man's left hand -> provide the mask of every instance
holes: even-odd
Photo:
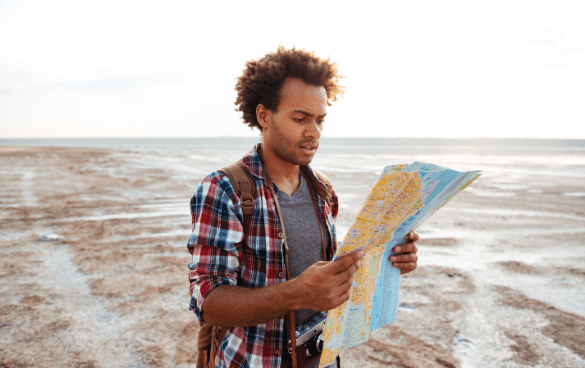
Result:
[[[417,266],[417,262],[418,258],[417,253],[418,250],[414,242],[420,239],[418,233],[411,231],[407,237],[407,242],[404,244],[398,245],[393,248],[395,253],[402,253],[398,255],[392,255],[389,259],[393,265],[401,270],[401,274],[405,274],[410,272],[414,270]]]

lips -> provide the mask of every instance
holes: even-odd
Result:
[[[299,145],[301,149],[314,150],[316,150],[317,149],[319,145],[318,141],[316,142],[301,142],[300,145]]]
[[[318,145],[301,145],[300,148],[306,153],[310,154],[314,154],[316,151],[318,147]]]

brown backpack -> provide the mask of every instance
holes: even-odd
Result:
[[[227,176],[231,183],[237,196],[240,200],[244,218],[244,233],[248,234],[254,208],[254,199],[257,197],[254,182],[247,170],[239,163],[233,163],[219,170]],[[220,348],[221,343],[226,335],[229,328],[212,325],[200,320],[200,327],[197,344],[198,353],[197,357],[196,368],[213,368],[215,363],[215,359]],[[328,178],[316,171],[314,171],[319,180],[326,185],[328,195],[331,196],[332,190],[332,185]]]

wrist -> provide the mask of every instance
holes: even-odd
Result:
[[[287,310],[292,311],[304,308],[303,307],[303,295],[304,297],[303,289],[301,285],[302,282],[299,278],[295,278],[287,281],[282,285],[286,287],[285,291],[283,294],[284,300]]]

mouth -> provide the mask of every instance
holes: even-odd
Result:
[[[318,147],[318,145],[303,145],[305,146],[300,146],[300,149],[304,152],[308,154],[314,154],[316,151]]]

